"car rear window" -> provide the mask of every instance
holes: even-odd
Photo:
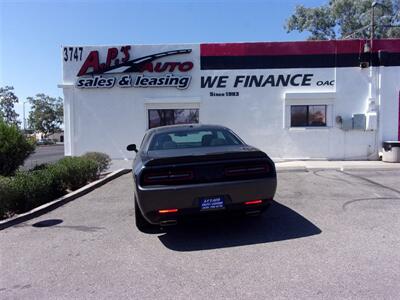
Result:
[[[180,130],[175,132],[163,133],[155,134],[150,143],[149,150],[162,150],[180,148],[214,147],[218,146],[235,145],[243,144],[236,136],[227,130],[221,129],[212,129],[208,130]]]

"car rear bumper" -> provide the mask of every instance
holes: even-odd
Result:
[[[136,188],[138,204],[144,217],[152,224],[158,224],[165,220],[177,219],[180,215],[197,214],[201,214],[205,212],[200,210],[200,198],[223,196],[225,201],[225,211],[249,210],[262,210],[274,196],[276,191],[277,181],[275,177],[271,178],[267,178],[237,181],[174,186],[145,188],[141,187]],[[179,209],[176,213],[161,214],[157,211],[165,209]],[[246,205],[243,203],[253,200],[263,200],[262,203],[254,205]]]

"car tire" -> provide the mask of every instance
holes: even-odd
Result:
[[[135,200],[135,222],[138,229],[143,232],[147,232],[151,230],[151,229],[155,229],[156,227],[157,226],[153,225],[146,220],[142,214],[142,212],[141,212],[136,199]]]

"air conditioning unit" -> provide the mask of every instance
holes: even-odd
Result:
[[[353,128],[353,119],[351,118],[345,118],[343,119],[342,120],[342,125],[341,129],[346,131],[354,129]]]
[[[366,130],[366,115],[364,114],[353,114],[353,129],[358,130]]]

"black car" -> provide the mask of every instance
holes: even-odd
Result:
[[[138,150],[135,144],[128,145],[127,150],[137,152],[133,165],[133,169],[136,223],[139,229],[144,229],[154,225],[174,225],[184,215],[199,215],[219,211],[231,212],[236,211],[242,211],[248,214],[258,214],[264,211],[269,205],[275,194],[277,183],[275,166],[272,160],[263,152],[251,146],[247,145],[234,133],[229,129],[222,126],[192,124],[194,125],[177,125],[160,127],[148,130]]]

